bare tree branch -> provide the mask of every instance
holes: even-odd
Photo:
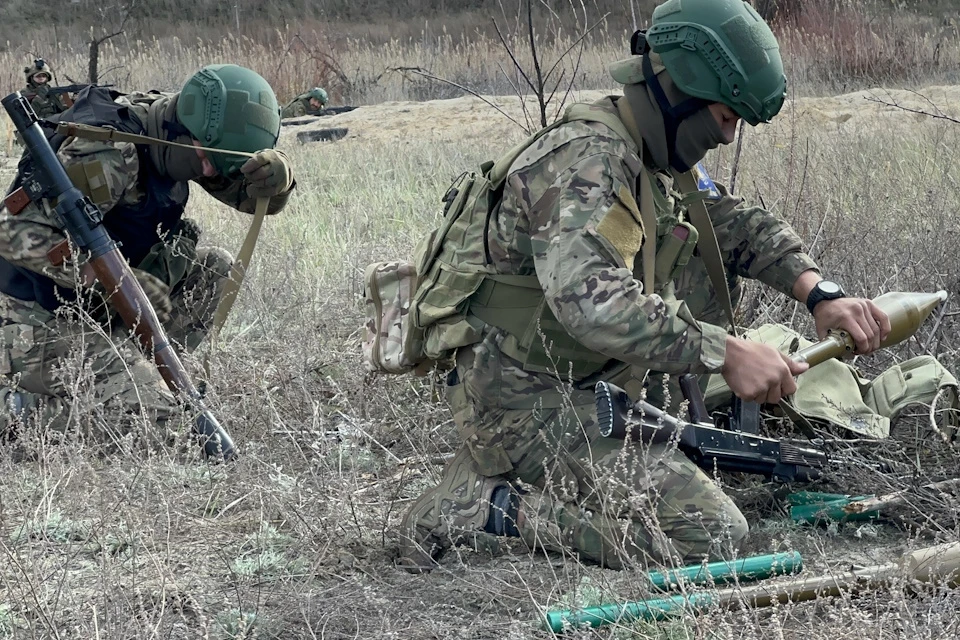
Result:
[[[890,102],[874,97],[866,97],[865,100],[884,106],[895,108],[907,112],[926,116],[935,119],[942,119],[953,123],[960,124],[960,119],[949,116],[945,114],[931,101],[925,96],[914,91],[913,93],[921,97],[937,110],[937,113],[932,113],[924,110],[907,107],[896,102],[897,101]]]
[[[475,91],[469,88],[452,81],[437,76],[419,67],[394,67],[387,70],[403,73],[408,72],[417,74],[434,81],[438,81],[453,86],[478,98],[496,110],[509,120],[526,131],[526,127],[521,124],[497,105]]]
[[[493,20],[493,24],[500,40],[511,60],[516,70],[523,78],[531,90],[536,91],[536,87],[527,75],[515,56],[511,47],[507,42],[495,20]]]
[[[541,127],[547,127],[546,110],[546,104],[544,98],[544,79],[537,52],[535,35],[532,16],[532,0],[527,0],[527,21],[529,41],[537,81],[536,94],[538,100],[540,115]]]

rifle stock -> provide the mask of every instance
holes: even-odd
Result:
[[[206,456],[229,459],[235,455],[235,446],[229,435],[203,403],[202,395],[193,384],[177,354],[169,343],[165,331],[141,286],[115,243],[102,225],[102,215],[98,208],[74,186],[39,126],[37,117],[23,95],[17,92],[5,97],[1,102],[21,136],[33,162],[43,197],[56,202],[55,212],[70,238],[82,250],[89,254],[89,267],[108,293],[108,299],[137,339],[143,352],[152,356],[160,374],[169,389],[191,408],[198,411],[194,424],[194,431],[200,437]]]

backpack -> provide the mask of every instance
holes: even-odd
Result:
[[[363,364],[367,371],[394,374],[411,372],[425,376],[433,367],[450,368],[453,364],[449,356],[455,348],[473,343],[480,329],[461,322],[468,297],[479,288],[487,274],[481,273],[458,274],[444,273],[445,278],[463,279],[471,282],[437,282],[434,266],[450,230],[465,212],[487,212],[487,224],[501,197],[510,168],[522,152],[544,135],[563,124],[574,121],[601,122],[628,140],[633,140],[618,118],[595,110],[584,104],[574,104],[568,108],[561,119],[524,140],[495,162],[486,160],[478,170],[462,174],[455,180],[442,199],[444,203],[443,220],[416,248],[413,261],[386,261],[367,265],[364,276],[364,290],[366,321],[362,343]],[[427,348],[425,330],[438,324],[443,326],[438,343]],[[447,357],[431,358],[428,353],[446,353]],[[536,276],[516,276],[515,279],[528,279]]]

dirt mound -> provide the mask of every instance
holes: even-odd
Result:
[[[293,143],[296,132],[332,127],[347,127],[349,132],[342,142],[354,141],[397,145],[412,138],[428,138],[441,142],[468,142],[476,139],[496,137],[512,139],[523,134],[520,126],[526,123],[525,113],[535,123],[538,112],[534,98],[528,96],[523,103],[516,97],[492,96],[485,97],[495,108],[480,98],[467,96],[461,98],[420,102],[390,102],[361,107],[353,111],[335,116],[319,117],[309,124],[284,127],[281,136],[285,143]],[[904,109],[960,118],[960,86],[936,86],[919,91],[874,89],[825,98],[801,98],[788,101],[775,123],[780,126],[791,124],[814,126],[831,123],[872,126],[878,118],[910,117],[923,118],[927,116],[908,112]],[[583,91],[575,96],[576,101],[591,102],[616,91]]]

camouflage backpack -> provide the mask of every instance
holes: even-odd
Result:
[[[521,153],[542,136],[563,124],[574,121],[596,121],[606,125],[628,140],[632,138],[618,118],[589,109],[588,105],[574,104],[568,108],[561,119],[524,140],[495,162],[485,161],[478,170],[461,175],[444,195],[443,221],[416,248],[414,262],[400,261],[379,262],[370,265],[365,269],[364,290],[367,320],[362,345],[364,365],[368,371],[394,374],[411,372],[424,376],[434,365],[451,366],[452,362],[435,360],[428,357],[425,348],[425,328],[437,324],[449,324],[452,331],[458,335],[445,337],[451,349],[466,343],[455,328],[467,302],[451,288],[450,295],[445,297],[435,289],[448,287],[450,283],[431,283],[432,295],[429,305],[418,295],[418,287],[433,269],[448,233],[465,211],[485,210],[492,211],[499,201],[510,168]],[[447,300],[438,307],[437,300]],[[517,276],[528,279],[537,276]]]

